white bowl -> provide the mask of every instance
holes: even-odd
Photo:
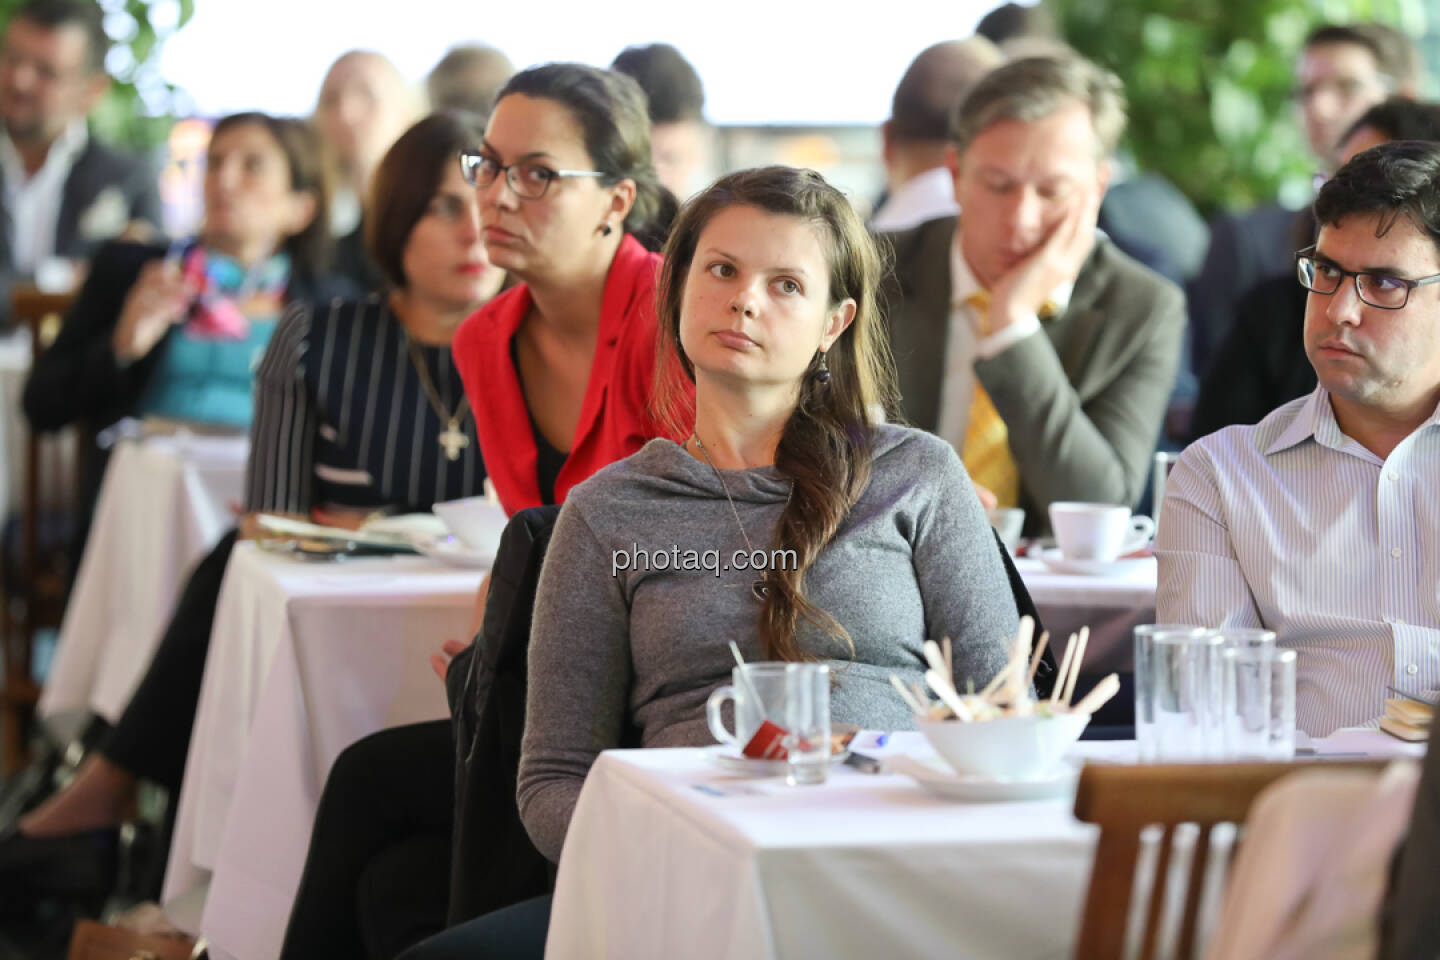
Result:
[[[501,507],[482,496],[478,496],[458,500],[433,504],[432,511],[440,518],[453,536],[471,550],[494,554],[509,518]]]
[[[1050,774],[1065,753],[1078,739],[1090,719],[1088,714],[1063,714],[1049,715],[1037,713],[1026,716],[1009,716],[981,722],[962,722],[954,719],[939,721],[918,721],[919,728],[939,755],[960,774],[1012,780],[1032,779]]]

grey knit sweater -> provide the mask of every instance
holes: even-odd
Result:
[[[520,814],[540,852],[557,861],[583,779],[600,751],[618,746],[627,719],[639,730],[643,746],[697,746],[712,743],[703,708],[712,689],[731,680],[730,639],[738,643],[747,660],[764,659],[758,633],[759,603],[749,590],[756,572],[733,568],[732,556],[747,547],[714,470],[671,441],[659,439],[572,489],[559,517],[540,579],[529,653],[528,706],[518,784]],[[806,596],[847,628],[856,651],[802,621],[800,644],[829,662],[838,679],[832,691],[831,721],[888,730],[913,728],[912,715],[887,682],[890,673],[916,680],[924,674],[923,641],[952,637],[956,683],[985,684],[1004,663],[1018,623],[1014,600],[988,523],[963,466],[950,446],[930,433],[884,424],[878,428],[871,484],[805,577]],[[721,472],[753,546],[768,552],[790,485],[773,467]]]

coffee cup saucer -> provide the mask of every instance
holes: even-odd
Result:
[[[1109,561],[1067,558],[1059,547],[1055,547],[1039,551],[1038,559],[1053,572],[1066,574],[1086,576],[1105,576],[1109,577],[1132,575],[1154,566],[1156,560],[1151,556],[1131,557],[1125,556]]]

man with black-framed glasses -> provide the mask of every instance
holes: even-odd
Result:
[[[1297,279],[1308,290],[1303,333],[1305,352],[1319,379],[1315,391],[1278,408],[1257,425],[1225,428],[1188,448],[1169,477],[1158,537],[1160,620],[1215,626],[1260,626],[1277,631],[1280,644],[1298,650],[1297,724],[1311,736],[1325,736],[1337,728],[1378,723],[1389,686],[1431,700],[1440,688],[1440,326],[1440,143],[1396,140],[1356,155],[1324,185],[1314,205],[1320,228],[1316,245],[1296,254]]]

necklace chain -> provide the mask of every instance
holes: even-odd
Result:
[[[468,411],[468,396],[462,392],[461,399],[453,414],[447,411],[431,378],[423,357],[414,341],[407,336],[406,343],[410,358],[417,372],[428,402],[437,416],[445,423],[445,427],[438,436],[437,441],[444,451],[445,457],[452,463],[458,461],[462,450],[470,445],[469,437],[459,428],[459,423]]]
[[[468,396],[462,394],[461,400],[453,414],[447,411],[431,378],[423,358],[413,340],[407,339],[407,346],[411,360],[416,369],[428,401],[436,414],[445,422],[454,423],[463,418],[468,408]]]
[[[691,438],[706,462],[711,468],[720,484],[749,553],[753,556],[755,549],[738,514],[738,510],[721,473],[710,456],[707,449],[696,433],[692,430]],[[770,589],[769,582],[769,567],[761,570],[760,577],[751,583],[751,591],[757,600],[764,601],[767,597]],[[793,495],[794,485],[792,480],[786,504]]]

